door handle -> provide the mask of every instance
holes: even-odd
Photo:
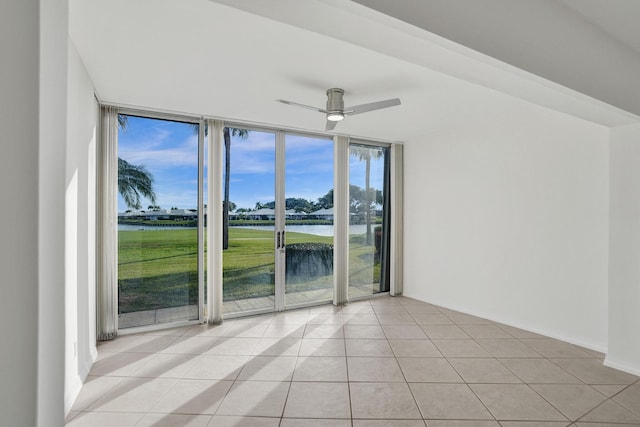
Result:
[[[282,247],[283,249],[286,245],[285,240],[285,231],[282,231]]]
[[[281,236],[280,232],[277,232],[276,243],[276,249],[279,249],[281,246]]]

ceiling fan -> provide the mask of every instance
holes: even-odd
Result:
[[[363,104],[345,108],[343,98],[344,90],[339,88],[332,88],[327,90],[327,100],[325,109],[306,105],[280,99],[275,100],[281,103],[308,109],[326,114],[327,121],[325,130],[329,131],[334,129],[338,121],[342,120],[347,116],[363,113],[375,110],[387,108],[401,104],[400,99],[396,98],[371,103]]]

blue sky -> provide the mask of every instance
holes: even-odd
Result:
[[[189,124],[129,116],[126,131],[119,131],[118,156],[134,164],[143,165],[152,173],[158,205],[164,209],[175,207],[188,209],[197,207],[197,172],[198,158],[197,135]],[[238,207],[253,208],[257,202],[265,203],[275,200],[275,133],[250,131],[247,139],[232,137],[230,198]],[[286,150],[286,197],[299,197],[315,201],[333,187],[333,145],[331,140],[294,135],[287,135],[285,140]],[[350,162],[350,183],[364,187],[365,163],[352,156]],[[382,160],[373,160],[371,170],[371,187],[382,189]],[[118,212],[129,209],[119,195]],[[151,203],[143,199],[143,210]]]

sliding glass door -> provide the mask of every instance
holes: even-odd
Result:
[[[333,211],[334,151],[332,139],[286,134],[285,139],[285,204],[284,217],[286,242],[284,246],[285,255],[285,303],[287,307],[331,301],[333,297],[333,246],[334,240]]]
[[[199,319],[199,251],[198,247],[199,199],[198,193],[199,171],[199,124],[119,114],[118,151],[118,323],[120,329],[162,323]]]
[[[268,310],[273,312],[275,305],[275,278],[276,274],[274,245],[275,227],[276,140],[276,133],[247,129],[226,127],[224,131],[223,203],[223,293],[224,313],[229,314]]]
[[[333,143],[332,139],[247,129],[225,128],[223,184],[228,212],[223,201],[223,279],[224,313],[231,314],[279,310],[286,308],[331,301],[333,297]]]

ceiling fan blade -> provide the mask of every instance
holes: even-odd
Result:
[[[326,123],[325,131],[329,131],[334,130],[338,122],[337,121],[333,121],[327,120]]]
[[[284,100],[278,99],[275,101],[285,104],[289,105],[303,108],[323,113],[327,113],[328,112],[324,109],[319,108],[302,104]]]
[[[376,102],[349,107],[345,108],[344,115],[353,115],[371,111],[390,107],[400,105],[401,103],[399,98],[393,98],[395,99],[390,99]]]

